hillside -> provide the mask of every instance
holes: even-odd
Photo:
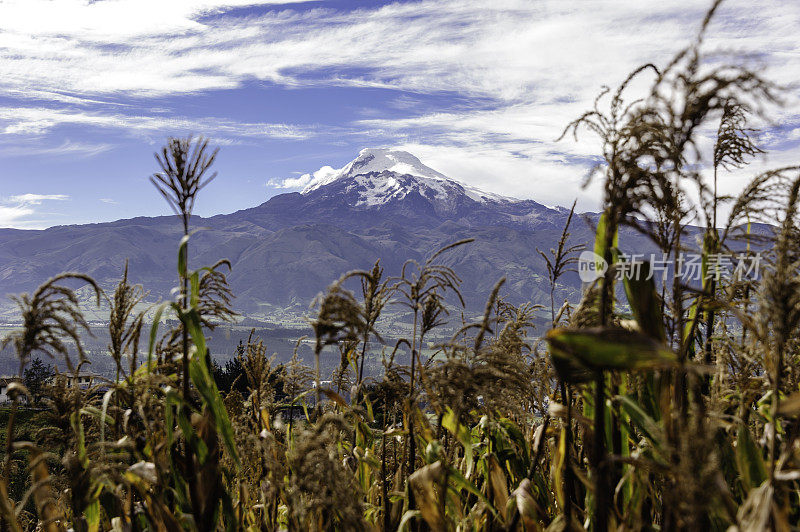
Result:
[[[207,218],[194,217],[192,227],[199,230],[191,239],[193,266],[208,265],[225,256],[233,265],[229,280],[236,297],[235,306],[242,314],[266,317],[269,309],[282,308],[301,315],[318,292],[347,270],[368,268],[379,258],[389,275],[396,275],[406,259],[424,260],[429,253],[455,240],[472,237],[476,242],[449,253],[444,261],[455,268],[464,281],[464,295],[469,309],[481,310],[488,292],[501,275],[508,277],[504,295],[513,302],[549,302],[545,263],[536,249],[549,250],[557,241],[569,211],[563,208],[549,208],[534,201],[509,198],[471,188],[432,169],[407,152],[365,149],[353,161],[300,191],[278,195],[253,208]],[[105,287],[113,287],[128,259],[131,279],[150,289],[152,299],[167,297],[176,283],[175,252],[180,235],[177,221],[170,217],[141,217],[107,223],[53,227],[45,230],[0,229],[0,295],[29,291],[54,274],[67,270],[89,273]],[[590,244],[593,240],[592,216],[574,219],[571,244]],[[568,274],[557,297],[575,297],[581,283],[576,275]],[[653,248],[640,237],[631,233],[624,238],[625,245],[640,252]]]

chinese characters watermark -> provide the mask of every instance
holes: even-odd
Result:
[[[653,253],[649,254],[620,254],[614,266],[613,278],[617,280],[630,279],[634,280],[665,279],[671,271],[685,282],[699,282],[705,280],[733,280],[738,282],[746,280],[758,280],[762,258],[760,253],[718,253],[706,255],[704,263],[702,254],[690,253],[682,253],[675,257]],[[579,257],[578,264],[578,272],[582,282],[589,283],[605,275],[608,268],[607,262],[600,256],[591,251],[583,251]]]

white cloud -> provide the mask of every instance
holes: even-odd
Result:
[[[304,12],[285,9],[247,17],[223,15],[226,10],[237,5],[271,3],[254,1],[205,3],[120,0],[103,2],[22,0],[0,3],[0,54],[9,73],[4,81],[5,87],[93,95],[126,92],[139,95],[173,94],[231,88],[252,78],[296,86],[319,84],[389,87],[421,92],[448,90],[511,101],[580,97],[600,83],[615,81],[641,60],[664,59],[694,34],[710,1],[705,0],[649,2],[530,0],[498,0],[489,5],[479,0],[429,0],[389,5],[350,13],[318,8]],[[710,32],[709,46],[763,54],[764,50],[782,80],[793,82],[798,68],[796,32],[800,6],[787,0],[771,0],[757,4],[741,0],[725,2]]]
[[[118,204],[119,203],[115,200],[110,198],[100,198],[99,201],[103,203],[114,205]]]
[[[583,190],[584,173],[574,166],[543,158],[535,148],[525,144],[497,146],[481,142],[458,146],[432,145],[421,143],[402,144],[395,147],[417,154],[424,163],[452,178],[484,190],[522,199],[532,199],[547,205],[569,205],[577,198],[580,210],[597,210],[599,195],[597,184]]]
[[[79,142],[67,140],[56,146],[39,146],[28,144],[0,148],[0,155],[7,156],[30,156],[34,155],[57,156],[84,157],[92,157],[113,149],[113,145],[106,143],[94,144],[96,143]]]
[[[46,201],[62,201],[70,199],[68,195],[60,194],[43,194],[27,193],[25,194],[13,195],[5,199],[0,199],[0,227],[33,228],[41,228],[47,225],[42,220],[38,220],[31,218],[38,212],[34,207],[40,205]]]
[[[305,139],[312,135],[312,128],[285,124],[240,122],[224,118],[209,117],[201,118],[193,118],[169,116],[149,116],[66,110],[37,107],[6,107],[0,107],[0,135],[41,135],[60,125],[74,125],[107,129],[115,129],[142,134],[148,134],[179,131],[194,132],[200,131],[209,136],[215,137],[214,142],[231,144],[235,141],[224,138],[225,135],[254,138]]]
[[[0,227],[14,227],[21,228],[25,226],[17,224],[21,219],[26,218],[34,214],[34,210],[30,206],[14,205],[6,205],[0,204]]]
[[[218,1],[172,0],[165,2],[161,0],[108,0],[102,1],[76,0],[60,0],[56,3],[49,0],[5,0],[0,7],[0,15],[6,27],[14,28],[20,35],[53,35],[78,36],[92,42],[103,42],[108,39],[143,37],[158,35],[168,32],[186,31],[202,27],[202,23],[196,21],[199,17],[232,8],[258,5],[287,4],[308,1],[304,0],[226,0]]]
[[[282,179],[273,179],[267,182],[267,186],[282,189],[287,189],[304,188],[314,183],[324,182],[330,176],[339,171],[329,166],[324,166],[312,173],[303,174],[297,177]]]
[[[213,2],[112,0],[93,2],[81,0],[17,0],[0,3],[0,57],[5,69],[0,91],[21,103],[0,108],[0,133],[22,137],[46,134],[61,124],[121,130],[146,135],[171,130],[202,132],[232,143],[242,138],[307,139],[331,128],[300,127],[289,124],[253,123],[210,117],[143,116],[96,102],[126,96],[143,98],[237,88],[254,79],[287,87],[332,86],[392,88],[416,94],[451,93],[475,102],[471,109],[414,116],[409,97],[399,97],[393,105],[409,114],[398,120],[397,114],[358,121],[337,132],[371,145],[377,142],[407,147],[448,175],[507,194],[530,196],[565,205],[573,195],[593,196],[576,188],[597,147],[587,136],[578,143],[554,141],[565,124],[589,106],[601,85],[619,83],[631,69],[648,60],[662,64],[694,37],[710,0],[664,0],[656,2],[605,0],[494,0],[425,0],[343,12],[325,7],[300,11],[289,6],[244,16],[228,13],[235,6],[286,3],[242,0]],[[708,50],[731,50],[743,61],[751,55],[766,67],[766,75],[780,84],[793,85],[800,76],[800,3],[792,0],[730,0],[723,3],[705,39]],[[272,185],[296,188],[315,178],[307,174]],[[792,111],[776,113],[777,120],[788,121]],[[787,104],[798,106],[795,85]],[[50,102],[47,108],[34,106],[44,98]]]
[[[69,195],[59,194],[41,194],[28,193],[24,194],[10,196],[7,201],[24,205],[38,205],[47,200],[54,200],[63,201],[69,199]]]

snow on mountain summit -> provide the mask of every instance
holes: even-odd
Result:
[[[407,152],[397,150],[366,148],[360,151],[358,157],[340,169],[334,169],[330,167],[324,167],[314,174],[314,178],[301,192],[305,194],[320,187],[344,178],[387,171],[403,175],[407,175],[438,180],[448,180],[444,175],[423,164],[418,158]]]
[[[519,201],[514,199],[482,191],[449,178],[424,164],[415,156],[405,151],[384,149],[367,148],[360,151],[358,157],[340,169],[334,169],[328,165],[313,173],[311,180],[302,191],[303,195],[341,181],[347,191],[358,195],[357,206],[374,206],[381,205],[393,200],[402,199],[412,192],[416,192],[429,199],[447,203],[452,202],[455,197],[464,196],[481,203],[488,201],[500,202]]]

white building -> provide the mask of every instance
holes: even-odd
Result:
[[[0,376],[0,403],[6,403],[11,401],[11,397],[9,397],[8,392],[8,388],[11,383],[16,382],[22,382],[21,378],[14,376]],[[25,402],[26,398],[24,396],[19,399]]]
[[[70,373],[61,373],[60,376],[66,379],[66,383],[68,387],[72,387],[77,386],[83,389],[91,387],[98,379],[100,375],[96,373],[87,371],[80,371],[77,375]]]

